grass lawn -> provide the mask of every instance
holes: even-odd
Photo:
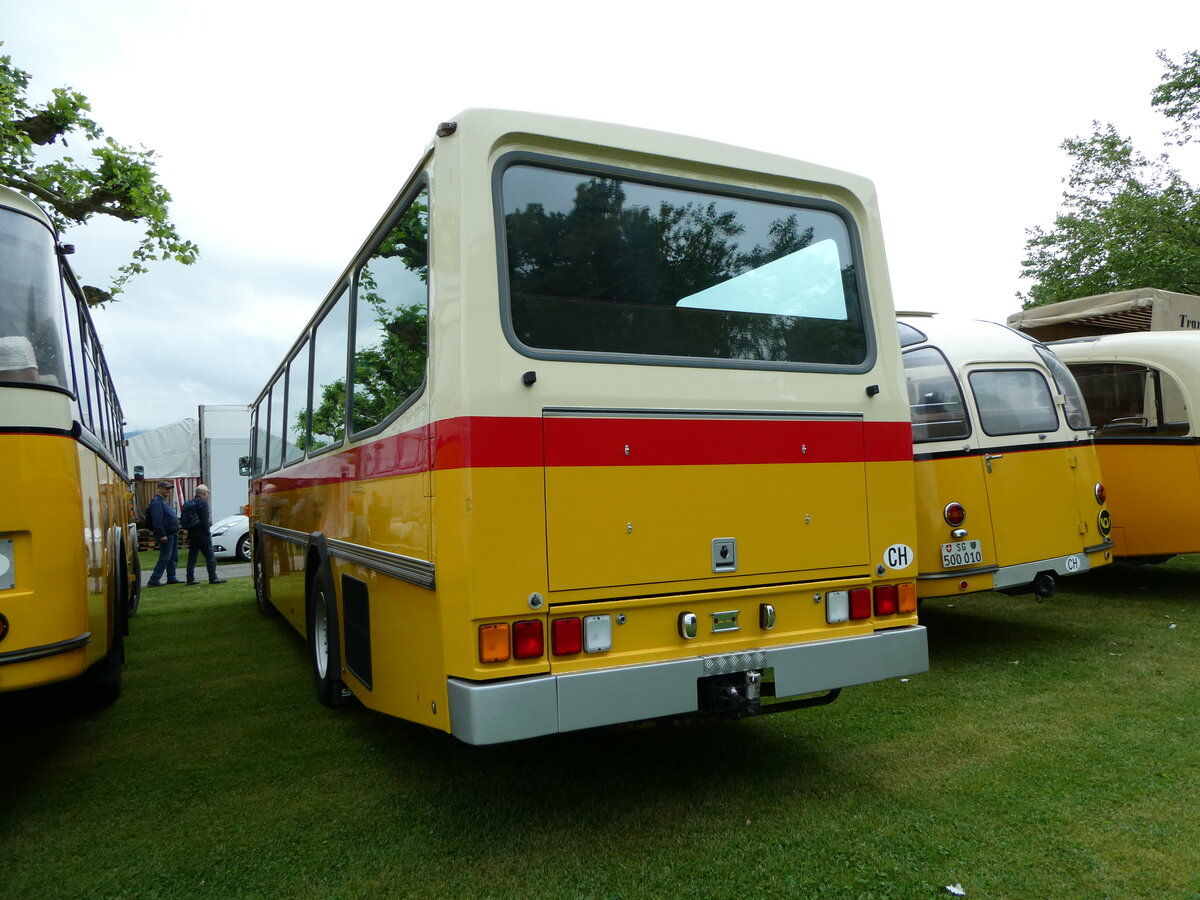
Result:
[[[153,570],[158,558],[158,552],[153,550],[146,550],[138,552],[138,557],[144,581]],[[187,548],[183,548],[178,552],[177,575],[181,580],[185,577],[188,552]],[[227,565],[246,564],[234,558],[222,558],[217,560],[218,567]],[[197,554],[196,567],[197,571],[203,575],[206,563],[203,555]]]
[[[282,620],[259,617],[245,577],[217,586],[164,588],[145,595],[128,643],[124,695],[112,708],[88,715],[65,711],[53,690],[1,696],[0,897],[454,897],[933,898],[959,882],[971,898],[1200,897],[1200,703],[1200,556],[1151,567],[1109,568],[1065,581],[1050,602],[988,594],[926,603],[921,612],[930,634],[930,673],[846,690],[832,706],[743,721],[625,727],[479,749],[355,706],[330,711],[315,702],[302,641]]]

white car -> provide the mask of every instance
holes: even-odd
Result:
[[[249,522],[247,515],[232,515],[215,522],[210,529],[215,558],[235,558],[240,561],[250,561]]]

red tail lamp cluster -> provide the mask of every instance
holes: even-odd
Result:
[[[510,623],[493,623],[481,625],[479,629],[479,652],[481,662],[488,663],[541,658],[546,651],[542,620],[523,620]],[[555,618],[550,623],[550,650],[554,656],[571,656],[582,652],[591,653],[603,652],[612,649],[613,619],[611,615],[595,615],[583,617]]]
[[[485,663],[502,662],[511,659],[532,659],[541,657],[544,653],[544,632],[542,620],[524,620],[511,623],[495,623],[482,625],[479,629],[479,651],[481,661]]]
[[[827,623],[834,624],[847,621],[868,619],[873,615],[877,618],[900,614],[905,615],[914,613],[917,608],[915,584],[910,582],[900,584],[875,586],[873,590],[869,588],[858,588],[845,591],[830,591],[825,595]]]

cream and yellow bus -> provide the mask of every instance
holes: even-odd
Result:
[[[255,401],[251,481],[254,574],[260,610],[281,613],[307,639],[318,697],[332,705],[354,696],[367,707],[483,744],[690,713],[745,715],[829,702],[843,687],[925,671],[928,647],[915,613],[915,521],[908,409],[873,186],[866,179],[776,156],[658,132],[523,113],[471,109],[443,126],[384,215]]]
[[[138,603],[137,546],[130,487],[125,471],[121,409],[80,287],[64,258],[73,248],[59,242],[49,219],[37,205],[8,188],[0,188],[0,693],[74,679],[84,700],[101,705],[118,697],[128,622]]]
[[[927,598],[986,591],[1053,596],[1057,578],[1080,573],[1111,562],[1113,546],[1101,470],[1089,431],[1090,424],[1079,388],[1065,367],[1045,346],[998,323],[933,316],[902,315],[898,321],[912,418],[918,516],[918,597]]]
[[[1200,331],[1122,333],[1056,342],[1050,347],[1066,364],[1080,384],[1095,431],[1095,440],[1109,493],[1116,556],[1130,561],[1159,562],[1175,554],[1200,552],[1200,429],[1196,417],[1200,402]]]

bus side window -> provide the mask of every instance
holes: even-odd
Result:
[[[947,362],[940,352],[931,347],[903,353],[904,365],[908,388],[914,442],[960,439],[969,436],[970,428],[966,416],[961,390]]]
[[[309,453],[321,448],[341,445],[345,432],[346,377],[347,366],[348,290],[343,289],[335,303],[318,322],[312,337],[312,394],[310,436],[308,448]]]
[[[1091,421],[1096,427],[1098,436],[1114,436],[1133,437],[1154,435],[1159,421],[1157,406],[1158,385],[1157,372],[1142,365],[1115,363],[1077,364],[1069,366],[1083,393]]]
[[[423,189],[402,211],[355,275],[356,300],[352,368],[351,431],[355,435],[381,424],[419,392],[425,380],[427,353],[428,303],[428,194]]]

